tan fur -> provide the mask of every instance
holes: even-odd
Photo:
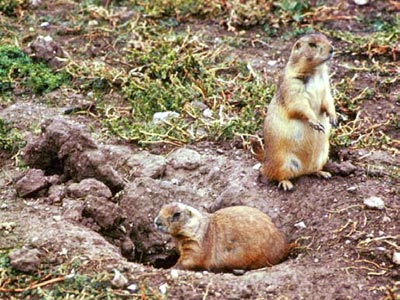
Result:
[[[264,152],[261,170],[262,174],[272,180],[276,180],[284,190],[291,190],[293,186],[289,179],[303,175],[314,173],[325,178],[331,178],[330,173],[321,171],[328,159],[329,145],[330,123],[336,123],[336,115],[329,82],[328,69],[326,62],[331,58],[333,49],[328,39],[323,34],[310,34],[299,39],[294,45],[288,62],[283,74],[276,94],[269,105],[267,114],[264,123]]]
[[[162,207],[155,221],[158,229],[173,236],[177,247],[180,253],[180,257],[175,267],[190,270],[206,270],[216,272],[228,272],[236,269],[249,270],[273,265],[282,261],[288,254],[293,245],[287,243],[283,235],[275,226],[267,215],[254,208],[243,206],[236,206],[222,209],[212,214],[203,213],[192,207],[181,203],[173,202]]]

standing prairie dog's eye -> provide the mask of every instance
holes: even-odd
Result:
[[[175,212],[172,217],[172,222],[176,222],[179,218],[181,214],[180,212]]]

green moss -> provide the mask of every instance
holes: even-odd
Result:
[[[23,139],[22,135],[17,129],[13,128],[4,120],[0,118],[0,149],[4,150],[11,153],[12,154],[14,154],[25,145],[25,141]]]
[[[15,14],[17,8],[26,2],[23,0],[0,0],[0,12],[4,13],[5,15],[10,16]]]
[[[29,89],[32,93],[39,94],[49,92],[57,88],[69,80],[67,74],[63,72],[55,73],[43,63],[38,63],[31,61],[33,60],[17,47],[12,45],[0,45],[0,93],[12,91],[14,87],[18,86]]]

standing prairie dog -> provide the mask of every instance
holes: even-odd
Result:
[[[275,226],[267,215],[254,208],[243,206],[236,206],[222,209],[212,214],[203,213],[192,207],[178,202],[174,202],[163,206],[154,221],[157,229],[165,233],[169,233],[174,239],[177,248],[180,253],[180,257],[175,267],[188,270],[206,270],[216,272],[229,272],[235,270],[249,270],[273,265],[282,261],[288,254],[295,244],[288,244],[283,235]]]
[[[289,179],[308,174],[315,174],[326,179],[331,178],[331,173],[321,171],[328,159],[329,145],[330,123],[336,124],[336,116],[334,103],[330,88],[327,61],[332,57],[333,49],[329,40],[323,34],[310,34],[299,39],[294,45],[280,81],[277,92],[269,105],[263,128],[264,134],[264,154],[257,157],[262,158],[261,173],[269,179],[278,181],[281,188],[286,191],[293,189],[293,185]]]

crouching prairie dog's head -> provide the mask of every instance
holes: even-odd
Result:
[[[170,234],[175,237],[180,236],[189,236],[196,231],[197,226],[199,225],[199,221],[203,216],[201,212],[194,208],[185,204],[177,202],[173,202],[163,206],[154,221],[156,228],[162,232]]]
[[[305,70],[308,69],[312,69],[326,62],[332,57],[333,53],[333,48],[330,42],[325,35],[321,34],[310,34],[300,38],[300,39],[296,41],[292,49],[291,54],[289,59],[289,63],[292,67],[297,66]]]

